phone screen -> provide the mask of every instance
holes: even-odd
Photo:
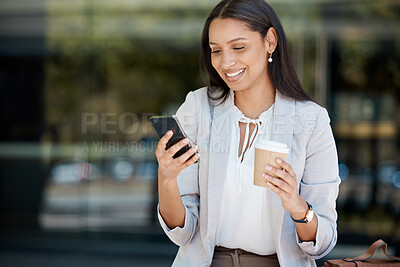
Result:
[[[168,149],[175,144],[181,140],[187,137],[182,128],[176,116],[175,115],[171,116],[153,116],[149,119],[159,138],[165,135],[168,130],[173,130],[173,135],[168,142],[165,149]],[[191,141],[189,138],[189,143],[177,152],[172,158],[176,158],[182,155],[192,147]]]

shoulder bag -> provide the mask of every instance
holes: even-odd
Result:
[[[353,258],[349,258],[329,260],[325,261],[324,267],[353,267],[357,266],[374,267],[381,267],[379,266],[385,267],[396,266],[400,267],[400,258],[389,255],[386,251],[388,245],[384,241],[380,239],[371,245],[367,252],[360,256]],[[382,252],[389,258],[387,259],[370,259],[378,248],[381,248]]]

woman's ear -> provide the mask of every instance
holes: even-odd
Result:
[[[265,42],[266,48],[268,53],[271,54],[275,51],[277,44],[278,40],[277,39],[277,35],[275,29],[272,27],[270,27],[265,37]]]

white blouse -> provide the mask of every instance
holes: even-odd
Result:
[[[216,245],[234,249],[239,248],[261,255],[268,255],[276,253],[272,237],[270,218],[267,202],[268,198],[267,194],[272,193],[268,189],[253,185],[254,165],[254,148],[258,138],[270,139],[274,104],[266,111],[260,114],[259,118],[254,120],[248,118],[234,105],[232,105],[233,118],[235,123],[231,124],[232,129],[231,142],[232,146],[229,153],[228,172],[222,195],[221,214],[216,239]],[[247,124],[245,134],[241,155],[238,157],[240,137],[239,121]],[[249,128],[251,122],[255,127],[251,135],[249,137]],[[247,142],[249,141],[249,147],[245,150]]]

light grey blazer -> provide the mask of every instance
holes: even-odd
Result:
[[[316,242],[300,242],[294,225],[289,213],[284,210],[280,198],[271,191],[268,195],[268,202],[274,242],[281,267],[306,266],[316,266],[315,260],[324,256],[335,246],[337,238],[337,224],[336,202],[340,180],[338,173],[338,161],[336,147],[330,124],[330,120],[326,109],[310,101],[293,101],[282,95],[277,91],[276,95],[271,136],[272,140],[287,144],[290,149],[287,161],[296,173],[300,195],[312,205],[318,220]],[[210,266],[212,260],[220,214],[221,195],[226,177],[229,151],[231,138],[228,138],[230,128],[226,123],[232,123],[231,118],[230,105],[234,105],[232,91],[226,102],[210,110],[210,106],[207,96],[207,88],[202,88],[188,93],[185,101],[180,107],[176,114],[185,131],[189,136],[199,147],[200,158],[199,163],[194,164],[182,171],[178,177],[178,184],[180,192],[186,211],[184,227],[180,228],[169,229],[158,211],[158,218],[163,229],[168,237],[180,247],[172,266]]]

